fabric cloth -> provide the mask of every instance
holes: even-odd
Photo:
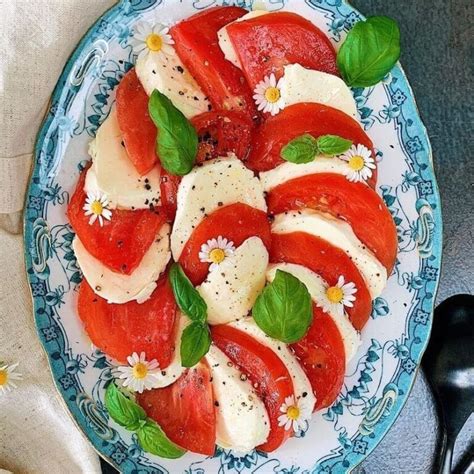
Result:
[[[0,394],[0,472],[47,474],[66,473],[100,473],[99,458],[72,420],[54,386],[45,354],[37,338],[33,319],[30,294],[25,275],[22,238],[22,210],[26,185],[28,180],[35,138],[48,104],[50,96],[65,62],[82,36],[96,19],[115,2],[111,0],[0,0],[0,120],[0,362],[11,364],[19,362],[17,371],[23,374],[23,380],[16,381],[18,388],[6,394]]]

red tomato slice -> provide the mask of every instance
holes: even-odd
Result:
[[[222,27],[248,13],[242,8],[225,6],[207,9],[179,23],[171,29],[171,34],[175,42],[175,48],[179,56],[210,100],[213,107],[220,110],[228,110],[241,111],[253,118],[257,114],[251,90],[246,83],[241,70],[225,59],[224,55],[218,43],[217,33]]]
[[[199,148],[196,160],[199,163],[222,156],[226,156],[229,153],[234,153],[239,159],[244,160],[247,156],[249,151],[254,123],[247,115],[241,112],[223,111],[214,111],[201,114],[193,118],[191,121],[197,131],[199,138]]]
[[[307,133],[317,137],[328,134],[338,135],[343,138],[351,140],[356,144],[361,144],[372,150],[374,157],[373,144],[358,122],[339,110],[324,105],[313,103],[299,103],[287,107],[278,114],[269,118],[256,129],[250,154],[246,164],[250,168],[255,171],[267,171],[284,162],[280,156],[281,148],[291,140],[303,134]],[[374,185],[376,180],[374,172],[371,181]]]
[[[267,249],[270,249],[271,234],[270,225],[266,214],[262,211],[242,203],[237,203],[220,208],[215,211],[206,218],[196,227],[184,248],[180,257],[179,261],[188,277],[195,286],[200,284],[207,276],[210,264],[201,262],[199,258],[199,253],[202,245],[211,239],[220,236],[232,241],[236,247],[240,246],[245,240],[253,236],[260,237]]]
[[[248,83],[253,91],[259,82],[272,73],[276,75],[277,79],[283,75],[283,67],[288,64],[293,64],[297,63],[307,68],[321,71],[335,75],[339,75],[336,63],[336,53],[327,36],[313,24],[297,14],[288,12],[276,12],[229,25],[227,29],[230,39],[239,58]]]
[[[320,173],[297,178],[284,182],[270,191],[267,201],[270,213],[275,215],[283,212],[305,208],[310,208],[325,212],[347,221],[351,226],[356,235],[374,254],[387,269],[389,275],[396,259],[398,241],[396,228],[389,210],[380,196],[371,188],[362,183],[354,183],[347,180],[344,176],[331,173]]]
[[[334,402],[341,390],[343,383],[345,371],[345,351],[342,338],[336,325],[330,316],[319,308],[313,305],[313,322],[305,337],[291,346],[310,382],[316,399],[315,411],[329,406]]]
[[[206,363],[201,363],[188,370],[173,384],[164,388],[145,391],[141,394],[137,394],[137,401],[144,409],[149,417],[157,422],[171,441],[183,448],[196,453],[207,455],[213,455],[215,450],[216,430],[216,420],[210,370]]]
[[[123,140],[128,155],[140,175],[144,175],[150,171],[157,162],[156,145],[157,129],[149,115],[148,108],[148,97],[137,76],[134,68],[125,74],[117,89],[116,98],[117,117]]]
[[[89,218],[83,209],[86,199],[84,188],[85,178],[87,170],[84,170],[79,178],[76,189],[70,201],[67,212],[71,225],[88,252],[113,271],[129,275],[134,271],[151,245],[164,222],[164,218],[158,208],[132,211],[112,209],[112,217],[110,221],[104,219],[104,225],[100,226],[97,221],[93,224],[89,225]]]
[[[274,263],[284,262],[298,264],[306,267],[318,274],[330,285],[336,285],[339,276],[343,275],[346,282],[353,282],[357,288],[356,299],[352,308],[347,308],[347,312],[353,325],[357,330],[361,330],[369,318],[372,307],[371,297],[364,279],[355,265],[345,252],[322,239],[303,232],[296,232],[285,234],[272,234],[272,244],[270,254],[270,261]]]
[[[220,349],[245,373],[254,386],[257,393],[264,403],[270,419],[270,432],[268,440],[257,449],[270,453],[276,449],[292,434],[292,430],[285,430],[283,426],[278,426],[278,418],[281,414],[280,409],[286,397],[294,395],[292,379],[286,367],[279,357],[269,348],[259,343],[255,339],[243,332],[227,325],[218,325],[211,328],[213,342]]]
[[[162,167],[160,174],[160,187],[161,203],[167,221],[172,222],[175,217],[177,206],[177,193],[179,185],[181,180],[181,176],[173,175],[169,173]]]
[[[133,301],[123,304],[111,304],[94,293],[85,279],[81,284],[79,292],[78,307],[78,314],[92,343],[108,355],[122,363],[126,363],[126,358],[134,352],[145,352],[147,360],[157,359],[161,368],[166,368],[170,363],[174,353],[177,327],[177,308],[172,290],[166,274],[158,281],[158,285],[152,294],[150,299],[141,304]]]

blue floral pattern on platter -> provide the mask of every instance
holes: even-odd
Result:
[[[343,0],[122,0],[98,20],[85,36],[69,60],[53,93],[51,107],[38,137],[35,166],[31,179],[25,214],[25,248],[27,271],[32,292],[37,330],[48,357],[57,386],[78,426],[83,430],[97,451],[123,472],[250,473],[336,473],[349,471],[370,453],[393,423],[407,398],[429,336],[434,299],[439,278],[442,228],[439,197],[431,160],[431,150],[425,129],[418,115],[412,92],[401,68],[396,66],[382,83],[374,87],[353,90],[362,124],[376,145],[379,164],[378,190],[392,213],[397,226],[399,245],[398,259],[385,291],[374,303],[372,317],[362,333],[363,343],[357,356],[348,368],[342,392],[332,406],[316,414],[308,427],[274,453],[254,452],[245,456],[218,448],[212,458],[188,454],[179,460],[169,461],[144,453],[134,436],[111,421],[103,405],[104,387],[112,378],[110,361],[89,343],[76,314],[77,287],[82,278],[70,245],[74,235],[65,217],[66,207],[80,171],[88,160],[87,145],[113,105],[116,86],[135,60],[131,41],[134,23],[143,19],[171,23],[202,9],[221,4],[234,4],[248,8],[283,9],[300,13],[326,32],[337,48],[351,27],[363,17]]]

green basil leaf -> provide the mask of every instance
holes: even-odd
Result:
[[[207,306],[204,300],[187,277],[179,264],[174,263],[171,267],[169,274],[169,280],[177,303],[182,312],[186,314],[191,320],[201,323],[205,323],[207,319]]]
[[[311,297],[305,285],[298,279],[289,273],[279,270],[277,270],[274,280],[270,284],[269,283],[258,297],[252,311],[255,322],[268,336],[286,343],[294,343],[304,337],[312,321],[313,314]]]
[[[317,144],[317,140],[312,136],[308,134],[303,134],[290,141],[290,142],[283,147],[280,153],[281,158],[292,163],[300,164],[312,162],[319,151]]]
[[[174,106],[171,100],[157,90],[154,90],[149,100],[149,112],[152,119],[158,129],[157,140],[157,153],[162,165],[169,173],[177,175],[184,175],[190,172],[193,167],[197,153],[198,147],[198,139],[197,132],[181,111]]]
[[[197,322],[193,322],[185,328],[182,334],[181,339],[180,353],[181,355],[181,363],[183,367],[194,367],[208,351],[211,343],[211,338],[208,326]]]
[[[116,387],[115,383],[110,383],[106,389],[105,398],[105,405],[109,414],[114,421],[128,430],[133,431],[137,430],[143,423],[146,418],[146,413],[138,404],[126,396]]]
[[[163,457],[161,458],[176,459],[182,457],[186,452],[186,451],[170,441],[159,425],[150,419],[147,419],[146,423],[137,430],[137,435],[139,444],[146,452]]]
[[[337,63],[340,71],[346,83],[353,87],[366,87],[374,85],[381,81],[385,75],[389,73],[400,57],[400,32],[397,24],[393,19],[383,16],[373,16],[364,21],[357,22],[348,34],[337,55]]]
[[[321,155],[322,154],[331,157],[341,154],[345,152],[352,146],[353,142],[351,141],[335,135],[322,135],[317,140],[317,146]]]

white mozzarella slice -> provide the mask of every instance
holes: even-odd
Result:
[[[326,214],[321,213],[308,209],[300,211],[283,213],[276,216],[272,226],[272,233],[285,234],[295,232],[304,232],[315,236],[325,240],[344,251],[351,259],[357,267],[364,279],[372,298],[379,296],[385,287],[387,279],[387,273],[385,268],[377,259],[357,237],[348,223]]]
[[[136,68],[137,75],[147,94],[150,95],[156,89],[167,96],[172,102],[187,118],[191,118],[210,109],[210,103],[205,95],[195,80],[176,54],[166,54],[151,52],[138,60],[137,59]]]
[[[171,257],[169,246],[169,225],[165,224],[161,228],[155,240],[145,254],[137,268],[129,275],[114,272],[89,253],[77,236],[73,241],[73,247],[78,263],[85,278],[95,293],[105,299],[110,303],[122,304],[134,300],[141,303],[149,299],[157,285],[156,281],[165,268]]]
[[[286,367],[292,379],[294,392],[296,400],[304,399],[304,403],[310,407],[310,413],[313,410],[316,400],[309,380],[296,358],[285,343],[283,343],[266,335],[257,325],[252,318],[248,318],[231,323],[230,325],[246,333],[263,345],[271,349],[282,361]]]
[[[270,421],[264,404],[258,396],[249,380],[235,367],[227,356],[215,346],[211,345],[209,351],[205,356],[211,370],[213,391],[216,402],[216,444],[223,448],[238,452],[247,453],[266,441],[270,431]]]
[[[202,166],[196,167],[182,179],[178,189],[177,198],[177,210],[171,237],[171,247],[174,260],[178,261],[185,244],[198,224],[208,215],[222,206],[237,203],[243,203],[264,211],[267,209],[260,181],[233,154],[225,158],[219,158],[205,162]]]
[[[339,110],[352,117],[357,119],[357,106],[350,89],[341,78],[331,74],[305,68],[299,64],[292,64],[284,67],[284,78],[281,90],[281,95],[286,106],[298,103],[306,102],[323,104]]]
[[[243,242],[235,251],[233,255],[227,258],[214,270],[209,273],[206,279],[197,289],[207,304],[207,314],[209,324],[224,324],[247,316],[254,304],[257,297],[265,286],[266,278],[266,270],[269,259],[268,253],[261,239],[257,237],[251,237]]]
[[[93,163],[86,175],[85,192],[99,192],[107,195],[111,208],[132,209],[141,209],[148,208],[150,204],[160,205],[160,173],[157,166],[145,176],[140,176],[129,158],[123,145],[121,134],[118,123],[116,109],[112,108],[109,116],[100,127],[95,138],[88,147]]]
[[[219,45],[226,59],[236,66],[236,67],[241,68],[241,64],[236,52],[233,46],[227,31],[227,26],[233,23],[229,23],[218,31],[218,37]],[[236,20],[234,21],[239,22],[258,17],[269,13],[268,11],[260,10],[254,10],[244,15]]]
[[[293,179],[308,175],[322,173],[332,173],[346,176],[351,170],[346,161],[338,158],[329,158],[318,156],[315,160],[309,163],[299,164],[288,162],[282,164],[273,169],[259,174],[260,180],[265,192],[269,192],[278,185]],[[362,183],[367,184],[364,180]]]
[[[156,375],[156,383],[155,388],[162,388],[170,385],[178,379],[186,369],[181,363],[180,347],[181,343],[181,337],[184,330],[190,323],[189,318],[185,315],[178,312],[176,317],[179,317],[178,326],[176,333],[175,346],[173,357],[170,363],[167,367],[162,369],[160,373]]]
[[[327,283],[318,275],[304,266],[289,263],[271,264],[267,272],[267,279],[272,282],[278,269],[291,274],[300,280],[307,288],[313,300],[317,305],[327,288]],[[345,313],[330,312],[329,315],[336,325],[343,340],[344,344],[346,359],[346,364],[354,357],[361,343],[360,335],[353,326]]]

